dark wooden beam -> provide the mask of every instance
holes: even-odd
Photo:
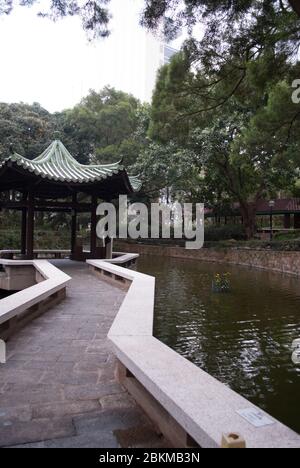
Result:
[[[35,211],[38,212],[56,213],[67,213],[71,214],[72,210],[71,208],[57,208],[59,207],[54,208],[48,207],[50,208],[44,207],[36,207],[35,205]]]
[[[90,203],[83,203],[77,202],[77,194],[75,193],[72,198],[72,202],[64,201],[56,201],[40,200],[36,200],[35,203],[35,207],[37,208],[41,207],[54,208],[65,208],[70,209],[83,210],[90,211],[92,206]]]
[[[37,199],[34,204],[34,209],[37,211],[64,211],[68,212],[74,209],[79,212],[90,212],[92,208],[92,205],[87,203],[58,202],[37,201]],[[28,208],[28,202],[20,201],[8,201],[6,202],[0,202],[0,208],[15,210],[21,210],[24,208]]]

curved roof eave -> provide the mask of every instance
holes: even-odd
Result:
[[[16,153],[6,158],[0,164],[0,169],[6,165],[15,165],[30,173],[41,177],[45,180],[78,185],[91,184],[106,180],[122,173],[126,174],[132,192],[140,190],[141,186],[141,181],[135,177],[129,177],[121,162],[103,165],[84,165],[80,163],[74,158],[60,141],[54,140],[51,144],[42,154],[33,160],[30,160]]]

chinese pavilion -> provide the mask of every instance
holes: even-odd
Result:
[[[141,182],[135,177],[129,177],[121,162],[105,165],[82,165],[74,158],[60,141],[56,140],[36,159],[30,160],[16,153],[12,154],[0,163],[0,203],[0,209],[20,210],[22,214],[21,239],[21,254],[23,259],[32,259],[34,255],[34,217],[36,211],[53,212],[70,212],[72,217],[71,226],[71,258],[81,260],[88,258],[105,258],[105,248],[97,246],[96,226],[97,222],[96,211],[99,200],[110,201],[121,195],[129,195],[141,189]],[[84,254],[81,246],[77,244],[77,214],[89,211],[91,221],[90,252]],[[18,200],[13,200],[8,196],[3,195],[12,191],[18,192],[19,196]],[[81,202],[78,194],[84,194],[89,202]]]

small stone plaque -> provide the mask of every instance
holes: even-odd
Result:
[[[258,427],[256,428],[272,425],[276,422],[272,420],[261,411],[259,409],[253,408],[248,408],[246,409],[237,411],[237,413],[255,427]]]

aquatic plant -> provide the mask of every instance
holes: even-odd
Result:
[[[229,272],[221,274],[219,273],[215,274],[212,283],[212,291],[215,292],[221,293],[230,291],[230,276],[231,276]]]

